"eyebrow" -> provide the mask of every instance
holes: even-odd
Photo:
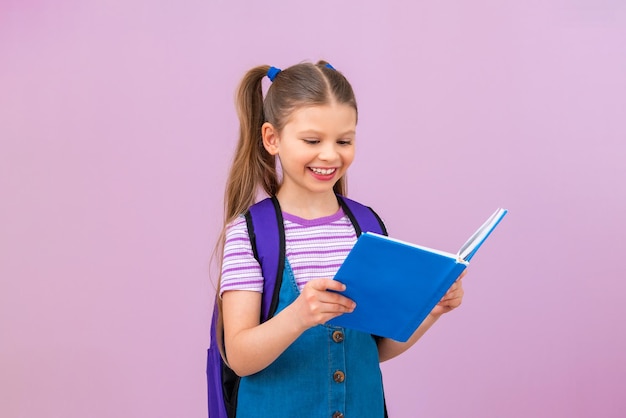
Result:
[[[322,132],[311,129],[307,129],[309,130],[300,131],[299,134],[302,135],[325,136]],[[349,136],[353,136],[357,135],[355,130],[350,130],[345,132],[344,132],[339,135],[340,137]]]

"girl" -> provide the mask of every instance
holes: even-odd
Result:
[[[464,294],[459,279],[406,343],[402,343],[324,324],[334,317],[353,311],[355,303],[339,293],[346,287],[332,278],[356,240],[355,229],[338,204],[338,196],[346,193],[345,175],[355,156],[357,113],[357,104],[351,86],[342,74],[322,60],[316,64],[301,63],[282,71],[274,67],[262,66],[254,68],[245,75],[238,92],[237,105],[240,122],[240,136],[226,189],[222,271],[219,288],[224,357],[231,369],[240,377],[236,405],[236,417],[383,417],[385,411],[379,363],[395,357],[413,345],[442,314],[460,306]],[[261,298],[264,279],[252,248],[243,214],[254,203],[259,186],[270,196],[276,196],[283,214],[286,244],[286,258],[279,305],[274,316],[260,324]],[[267,75],[272,82],[264,100],[262,90],[262,81]],[[280,164],[279,174],[276,168],[276,159]]]

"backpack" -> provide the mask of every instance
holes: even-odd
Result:
[[[281,286],[285,260],[285,234],[282,213],[276,197],[270,197],[263,200],[250,207],[245,216],[250,240],[254,255],[261,267],[264,280],[264,284],[262,297],[261,322],[265,322],[274,315],[277,307],[279,291]],[[208,350],[207,365],[208,400],[209,418],[235,418],[236,410],[237,394],[240,378],[224,363],[217,345],[217,329],[218,309],[216,300],[211,323],[210,346]],[[387,231],[380,217],[370,208],[347,198],[337,195],[338,200],[344,212],[351,222],[358,238],[362,232],[372,232],[387,235]]]

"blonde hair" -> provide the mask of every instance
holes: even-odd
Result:
[[[298,64],[281,71],[275,78],[263,100],[262,81],[267,74],[270,66],[258,66],[248,71],[240,84],[237,94],[237,109],[240,125],[239,137],[232,166],[227,181],[225,193],[225,225],[247,210],[255,201],[257,191],[259,187],[270,196],[275,195],[279,187],[274,156],[270,155],[264,148],[261,135],[261,126],[268,121],[280,134],[293,110],[305,106],[329,104],[334,101],[340,104],[346,104],[357,110],[356,100],[351,85],[341,73],[326,66],[327,62],[320,60],[317,64],[307,63]],[[335,193],[344,194],[346,187],[345,181],[342,177],[335,185]]]

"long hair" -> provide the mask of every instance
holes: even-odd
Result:
[[[350,106],[358,113],[355,96],[351,85],[341,73],[328,66],[326,60],[315,63],[301,63],[290,67],[277,74],[263,99],[262,81],[271,67],[265,65],[253,68],[246,73],[239,86],[236,98],[236,105],[240,126],[239,137],[226,185],[224,204],[224,225],[214,254],[220,259],[225,240],[225,227],[255,203],[257,192],[261,189],[269,196],[275,195],[280,187],[276,167],[275,157],[268,153],[263,145],[261,128],[264,122],[269,122],[280,133],[294,111],[304,106],[327,105],[333,102]],[[334,192],[345,196],[347,190],[346,179],[342,177],[334,184]],[[221,323],[220,279],[218,281],[217,292]]]

